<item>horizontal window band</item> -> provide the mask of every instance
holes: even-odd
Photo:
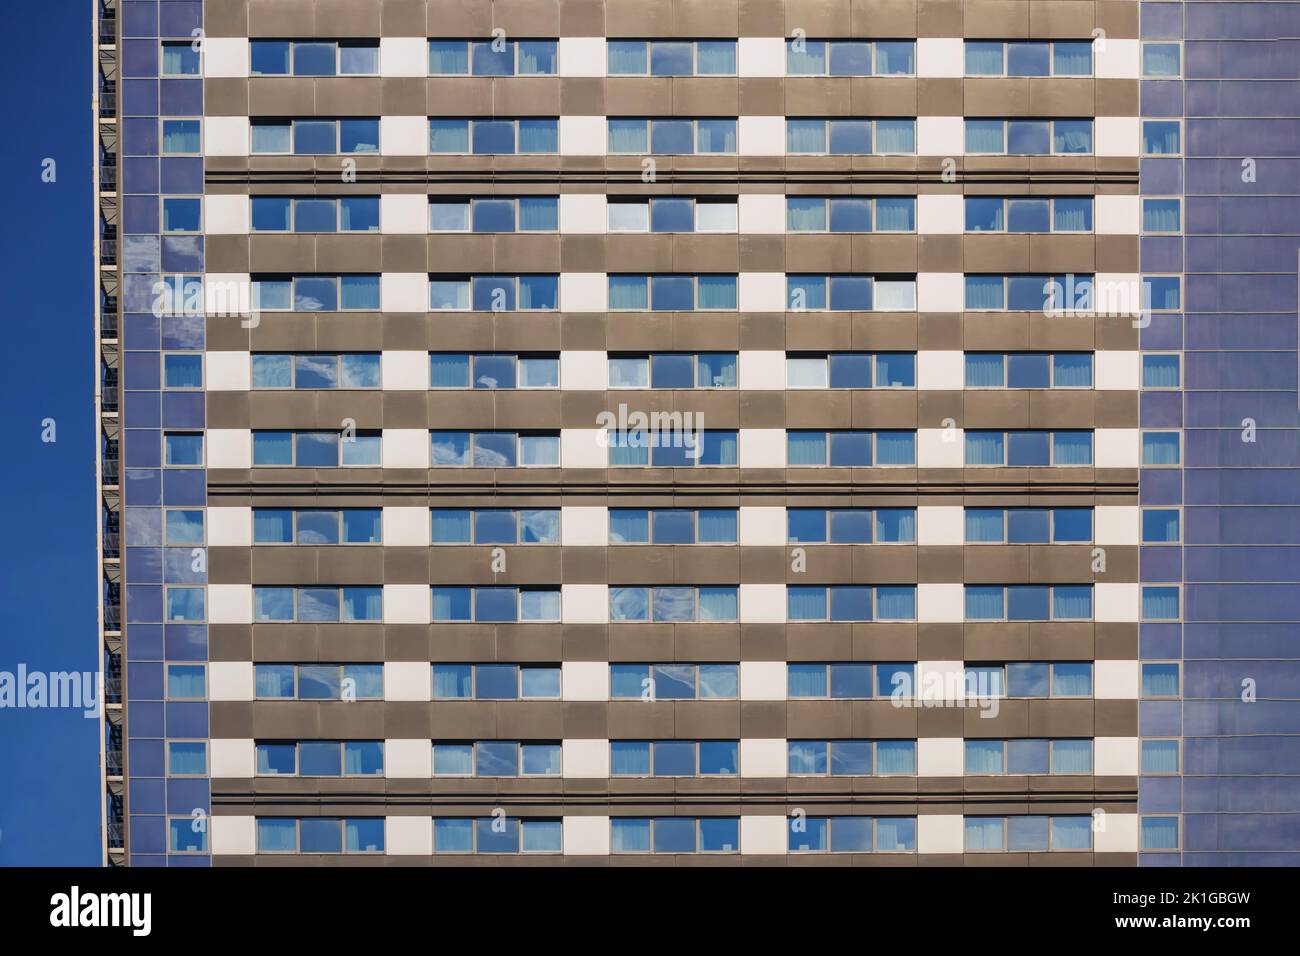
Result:
[[[713,184],[724,183],[848,185],[877,184],[953,185],[943,179],[943,169],[852,170],[826,169],[673,169],[683,157],[676,157],[677,162],[658,164],[666,168],[656,170],[656,184]],[[424,183],[435,185],[470,183],[483,185],[524,184],[624,185],[644,187],[640,164],[626,169],[572,170],[559,168],[527,169],[516,168],[475,170],[395,170],[356,168],[356,184],[403,184]],[[992,169],[958,169],[960,182],[982,184],[1040,184],[1093,186],[1138,185],[1137,158],[1133,158],[1133,170],[1025,170],[1016,168]],[[206,185],[274,185],[337,186],[338,171],[284,170],[217,170],[209,167],[204,175]]]
[[[602,778],[552,778],[556,793],[513,794],[491,790],[420,794],[374,790],[330,791],[319,786],[320,778],[307,778],[304,793],[287,793],[281,789],[224,789],[215,782],[226,778],[214,777],[212,789],[212,806],[244,807],[254,805],[260,810],[277,810],[266,815],[290,815],[295,807],[324,808],[357,804],[408,809],[496,807],[605,807],[613,810],[647,804],[681,807],[759,806],[784,809],[795,806],[850,804],[861,807],[904,805],[949,807],[955,799],[961,801],[965,810],[987,804],[1028,803],[1031,809],[1040,804],[1056,806],[1101,807],[1110,812],[1125,812],[1125,808],[1136,804],[1137,790],[1130,788],[988,790],[973,794],[965,789],[929,790],[923,794],[902,787],[870,793],[837,791],[830,788],[789,791],[740,788],[739,780],[760,778],[728,778],[731,788],[724,792],[643,791],[603,794],[564,792],[564,782],[582,779],[588,784]],[[805,784],[818,779],[798,777]],[[409,785],[412,778],[400,778],[404,785]],[[901,779],[916,781],[915,775]]]
[[[1136,474],[1132,481],[1067,482],[1042,480],[1031,482],[870,482],[846,480],[842,482],[806,481],[748,483],[657,480],[653,482],[595,481],[557,481],[502,482],[489,478],[477,482],[437,483],[385,480],[381,483],[368,483],[302,480],[242,482],[214,478],[224,471],[262,471],[263,469],[208,469],[208,497],[308,494],[338,497],[415,495],[434,497],[441,495],[486,495],[490,498],[500,494],[531,495],[545,494],[562,495],[589,494],[606,496],[717,495],[746,496],[850,494],[855,495],[1045,495],[1135,495],[1139,492]],[[1138,471],[1136,467],[1101,471]],[[331,475],[337,475],[341,469],[329,469]],[[552,471],[589,470],[560,468]],[[643,469],[668,472],[673,469]],[[395,469],[403,472],[423,469]]]

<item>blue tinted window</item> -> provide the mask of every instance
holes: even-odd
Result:
[[[1051,221],[1049,201],[1045,199],[1012,199],[1007,202],[1007,231],[1018,233],[1044,233],[1050,231]]]
[[[694,132],[692,120],[674,120],[658,119],[651,121],[651,151],[660,154],[690,154],[694,152]]]
[[[1031,388],[1042,389],[1051,387],[1051,356],[1045,353],[1013,353],[1007,356],[1007,388]]]

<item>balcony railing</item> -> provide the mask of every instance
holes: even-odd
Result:
[[[116,117],[116,92],[111,90],[106,91],[101,91],[99,95],[99,118],[112,119]]]
[[[101,191],[116,191],[117,185],[117,168],[115,164],[100,163],[100,187]]]
[[[117,484],[119,476],[119,459],[115,456],[104,456],[102,463],[102,478],[104,483],[109,484]]]
[[[122,704],[122,681],[120,677],[106,677],[104,683],[105,703],[110,704]]]
[[[99,20],[99,41],[101,44],[110,43],[115,43],[116,39],[116,18],[112,17],[101,17]]]
[[[118,823],[109,823],[107,827],[107,844],[110,849],[124,849],[124,827],[119,821]]]
[[[111,237],[101,237],[100,250],[100,257],[101,265],[110,266],[115,266],[117,263],[117,253],[116,236]]]
[[[101,393],[101,411],[106,412],[113,413],[119,410],[118,394],[116,388],[116,382],[105,384]]]
[[[122,755],[120,750],[108,750],[105,755],[106,772],[110,776],[122,776]]]
[[[101,338],[106,339],[116,339],[118,336],[116,309],[111,312],[105,312],[101,314],[100,333]]]
[[[105,558],[115,559],[120,558],[120,535],[115,532],[105,532],[103,539],[103,554]]]

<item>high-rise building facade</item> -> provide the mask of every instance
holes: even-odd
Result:
[[[842,862],[885,865],[1218,863],[1217,851],[1298,848],[1283,781],[1220,783],[1219,774],[1267,774],[1293,721],[1286,633],[1292,589],[1255,568],[1258,541],[1295,542],[1286,479],[1231,468],[1295,465],[1294,356],[1295,321],[1294,240],[1236,245],[1266,212],[1192,194],[1250,192],[1223,181],[1223,128],[1198,141],[1196,116],[1244,111],[1235,85],[1194,98],[1193,71],[1227,70],[1228,51],[1191,41],[1259,21],[1218,13],[1193,30],[1192,10],[1293,4],[1159,4],[1117,0],[120,0],[97,8],[103,532],[106,860],[134,865],[226,865],[502,862]],[[1296,191],[1290,127],[1249,129],[1274,194]],[[1235,532],[1221,507],[1272,503]],[[1238,700],[1240,678],[1257,678],[1259,703]],[[1258,442],[1236,444],[1245,416],[1258,422]],[[1265,72],[1295,65],[1239,55]]]

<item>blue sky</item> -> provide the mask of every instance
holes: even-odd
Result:
[[[7,10],[13,21],[0,70],[0,101],[7,125],[0,166],[11,221],[0,237],[4,273],[0,296],[5,375],[0,377],[0,413],[5,439],[0,479],[5,541],[0,554],[0,670],[76,671],[97,671],[94,464],[96,430],[91,397],[96,365],[92,334],[91,195],[92,162],[90,4],[84,0],[46,0]],[[0,710],[0,865],[98,865],[99,811],[97,724],[76,710]],[[42,183],[42,163],[48,157],[57,162],[55,183]],[[55,419],[57,441],[41,442],[42,420]]]

